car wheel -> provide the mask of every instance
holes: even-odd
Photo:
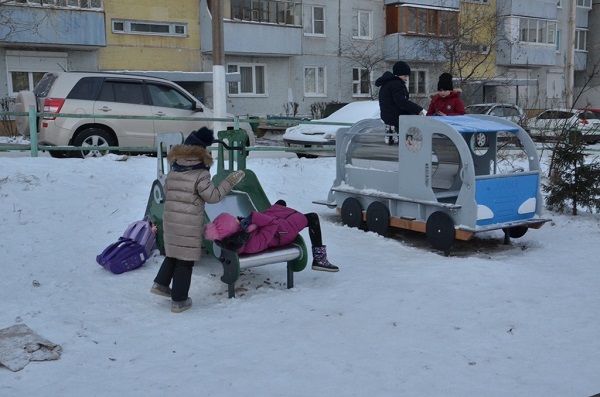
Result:
[[[484,133],[476,133],[474,136],[474,142],[476,147],[484,147],[488,146],[488,138],[486,134]]]
[[[80,132],[73,140],[73,145],[82,147],[91,146],[105,147],[112,146],[117,146],[107,131],[97,128],[90,128]],[[91,150],[74,151],[72,156],[81,158],[102,157],[110,152],[107,150],[95,149]]]
[[[37,101],[36,97],[34,93],[30,91],[20,91],[17,96],[15,102],[15,112],[29,112],[30,106],[34,106],[37,113],[38,110],[37,107]],[[15,121],[17,129],[20,134],[25,137],[30,137],[30,129],[29,116],[25,115],[23,116],[16,116]]]

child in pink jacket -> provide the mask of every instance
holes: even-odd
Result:
[[[205,235],[207,239],[217,241],[223,248],[234,250],[239,254],[250,254],[260,252],[270,248],[286,245],[292,242],[301,231],[308,226],[312,246],[313,258],[312,269],[332,272],[336,272],[340,269],[327,261],[326,246],[323,245],[318,215],[314,213],[303,214],[291,208],[287,207],[285,201],[280,200],[263,212],[253,211],[248,217],[239,219],[227,213],[222,213],[206,226]]]

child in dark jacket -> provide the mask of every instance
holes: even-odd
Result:
[[[379,93],[379,102],[381,119],[386,126],[386,131],[385,144],[398,144],[398,136],[392,134],[397,134],[399,125],[399,116],[404,115],[412,115],[425,114],[424,109],[420,106],[409,99],[409,92],[406,83],[411,73],[410,65],[402,61],[399,61],[394,64],[392,72],[387,71],[380,77],[376,80],[375,85],[380,88]]]
[[[339,268],[330,263],[327,258],[326,247],[322,242],[321,230],[318,215],[314,213],[303,214],[291,208],[287,207],[285,201],[280,200],[263,212],[253,211],[248,217],[237,219],[232,215],[227,213],[222,213],[205,227],[205,235],[207,239],[216,241],[226,249],[233,250],[240,254],[250,254],[260,252],[269,248],[281,246],[291,243],[301,231],[308,226],[312,247],[313,256],[312,269],[331,272],[338,272]]]
[[[439,78],[437,89],[438,89],[438,93],[433,97],[427,112],[427,116],[446,116],[465,115],[465,108],[460,96],[460,90],[454,90],[452,79],[454,77],[448,73],[442,73]]]

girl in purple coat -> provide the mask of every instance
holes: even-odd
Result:
[[[254,211],[246,218],[237,218],[227,213],[222,213],[206,226],[205,235],[207,239],[216,241],[225,248],[237,251],[238,254],[250,254],[260,252],[269,248],[281,246],[291,243],[301,231],[308,226],[313,255],[312,269],[323,271],[336,272],[340,270],[327,260],[326,247],[322,242],[321,230],[318,215],[314,213],[303,214],[291,208],[287,207],[285,201],[280,200],[263,212]]]

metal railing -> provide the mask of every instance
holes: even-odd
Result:
[[[0,117],[17,117],[27,116],[29,120],[30,134],[29,139],[31,144],[10,144],[0,145],[0,151],[31,150],[31,157],[37,157],[39,151],[108,151],[150,153],[156,153],[157,146],[58,146],[40,145],[38,141],[37,118],[46,116],[53,117],[77,118],[145,120],[194,121],[198,122],[207,121],[233,123],[235,128],[239,128],[240,123],[244,123],[262,125],[280,124],[296,125],[310,122],[291,118],[264,119],[252,117],[245,118],[237,116],[233,118],[209,118],[187,117],[144,116],[80,114],[63,114],[36,112],[35,107],[31,106],[28,112],[0,112]],[[313,147],[309,148],[274,146],[247,146],[246,151],[280,151],[297,153],[306,152],[333,152],[335,147]],[[350,126],[350,123],[343,123],[323,122],[322,125],[331,125]],[[210,147],[209,150],[214,151],[218,149]]]

